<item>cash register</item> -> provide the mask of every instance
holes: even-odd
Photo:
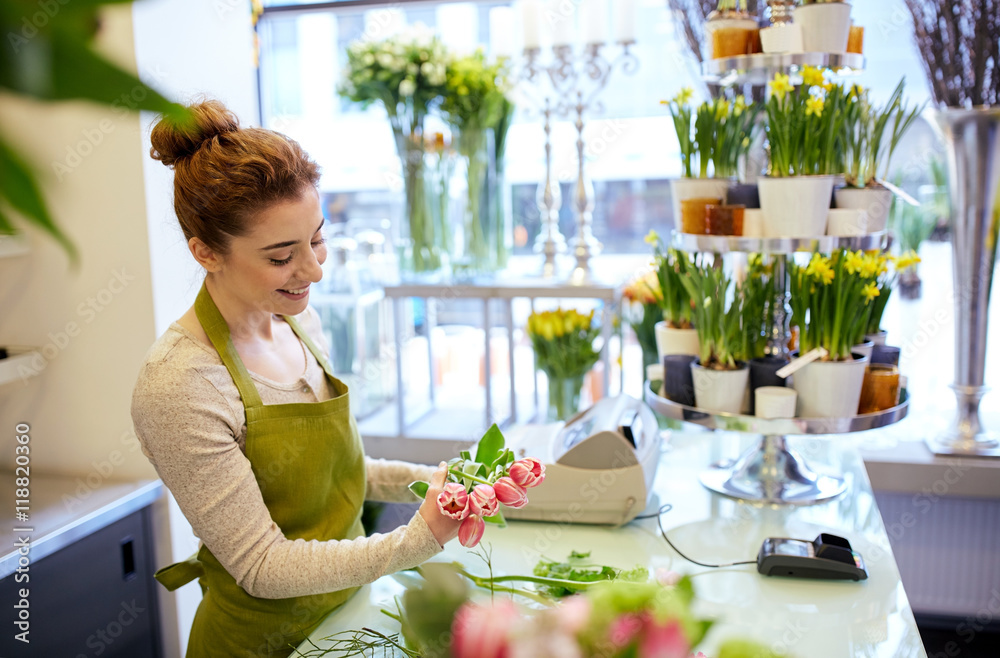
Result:
[[[533,455],[546,465],[546,480],[529,492],[530,503],[522,509],[504,509],[505,518],[550,521],[548,522],[622,525],[635,518],[646,506],[651,493],[660,456],[661,438],[654,412],[643,402],[625,394],[603,399],[565,422],[518,426],[506,432],[507,444],[518,458]]]

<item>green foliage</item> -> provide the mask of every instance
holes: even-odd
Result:
[[[803,67],[803,84],[797,87],[791,84],[787,75],[778,73],[769,84],[771,94],[765,106],[767,121],[767,134],[770,146],[770,160],[769,175],[775,177],[837,174],[842,172],[843,128],[845,117],[846,93],[842,86],[824,81],[821,71],[811,67]]]
[[[741,336],[741,309],[738,295],[730,299],[731,279],[722,268],[707,264],[688,268],[680,280],[693,302],[693,316],[699,339],[699,360],[703,367],[729,370],[736,369],[739,361],[745,361],[744,342]]]
[[[643,583],[649,581],[649,573],[646,568],[638,565],[633,569],[625,570],[605,565],[596,565],[588,561],[591,552],[582,552],[572,551],[566,561],[560,562],[542,559],[534,567],[533,574],[541,578],[553,578],[576,583],[590,583],[609,580],[618,580],[629,582]],[[576,593],[579,589],[567,583],[539,587],[541,591],[550,596],[560,598]]]
[[[84,0],[55,4],[49,10],[33,0],[5,0],[0,6],[0,34],[4,35],[7,52],[0,60],[0,89],[42,101],[84,100],[111,107],[122,113],[145,110],[167,115],[182,123],[191,118],[186,108],[170,101],[128,72],[123,70],[97,53],[91,46],[100,23],[100,12],[104,5],[125,3],[131,0]],[[17,232],[14,216],[46,233],[60,244],[73,263],[78,262],[78,252],[50,213],[35,174],[25,159],[0,137],[0,234]]]
[[[754,139],[757,126],[756,118],[762,107],[752,102],[748,105],[741,94],[732,101],[721,98],[704,102],[693,109],[689,103],[693,93],[690,88],[684,88],[671,100],[662,102],[669,110],[680,149],[683,176],[687,178],[695,177],[695,169],[699,178],[715,177],[726,178],[737,176],[739,161],[745,158]],[[708,168],[711,162],[712,168],[711,175]]]
[[[532,313],[529,317],[527,325],[527,332],[535,354],[536,367],[546,373],[549,378],[568,378],[581,376],[587,373],[599,359],[600,350],[595,349],[595,343],[600,333],[600,329],[593,321],[593,312],[583,315],[572,309],[566,310],[560,308],[556,310]]]
[[[868,90],[853,85],[845,101],[844,110],[846,117],[843,136],[845,165],[844,170],[846,184],[861,188],[872,185],[877,179],[878,171],[884,158],[885,167],[882,178],[886,179],[892,156],[900,140],[924,107],[923,105],[910,108],[903,100],[905,77],[898,84],[884,107],[878,107],[870,102]]]

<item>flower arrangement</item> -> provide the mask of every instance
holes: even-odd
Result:
[[[663,318],[671,328],[687,329],[692,327],[692,302],[688,290],[682,283],[685,272],[693,265],[690,256],[675,249],[665,249],[661,239],[655,231],[651,230],[644,241],[653,247],[656,272],[660,293],[659,297]]]
[[[649,656],[705,658],[703,653],[694,654],[714,623],[696,616],[692,610],[695,594],[690,577],[673,580],[633,582],[621,578],[582,582],[527,576],[475,577],[458,564],[428,563],[416,569],[423,579],[409,585],[398,600],[396,609],[382,612],[400,623],[400,634],[383,634],[370,628],[343,632],[325,639],[333,648],[309,650],[304,656],[388,655],[415,658],[502,658],[506,656],[537,657],[562,656],[578,658],[623,658]],[[735,639],[722,642],[719,658],[777,658],[777,654],[756,643]],[[569,585],[574,593],[558,602],[538,593],[505,587],[496,583],[515,580]],[[525,596],[544,606],[528,610],[516,603],[514,597],[496,596],[499,592]],[[469,585],[488,588],[493,596],[485,600]]]
[[[424,123],[428,114],[440,101],[446,90],[448,54],[444,45],[432,32],[422,25],[416,25],[399,35],[382,40],[359,40],[348,46],[346,71],[338,92],[345,97],[364,106],[380,102],[387,112],[401,162],[406,199],[406,210],[412,253],[412,269],[418,272],[437,270],[442,264],[439,241],[431,215],[424,182]]]
[[[852,361],[851,348],[860,342],[873,301],[881,294],[876,280],[884,268],[884,260],[878,252],[869,253],[841,249],[827,257],[815,252],[805,267],[792,262],[788,263],[792,316],[791,323],[799,327],[799,342],[801,355],[818,347],[823,347],[829,354],[823,359],[837,361]]]
[[[788,75],[779,73],[768,83],[770,96],[765,105],[767,120],[766,131],[770,146],[769,176],[775,177],[839,174],[842,169],[843,128],[845,117],[846,92],[841,85],[827,81],[819,69],[807,66],[802,69],[802,85],[797,87],[790,82]]]
[[[624,304],[623,314],[635,333],[642,350],[644,367],[657,362],[658,358],[655,334],[655,324],[663,320],[664,314],[662,310],[663,299],[657,271],[648,271],[632,280],[623,291]]]
[[[536,368],[545,372],[548,379],[548,392],[549,400],[547,417],[549,421],[565,420],[578,411],[584,376],[599,359],[600,350],[594,348],[594,344],[600,330],[593,322],[593,311],[585,315],[571,309],[565,310],[559,308],[554,311],[532,313],[528,318],[527,333],[535,352]]]
[[[484,219],[491,216],[483,195],[489,174],[488,131],[495,131],[499,126],[505,132],[514,107],[506,97],[508,88],[506,59],[502,58],[489,62],[481,48],[471,55],[452,58],[448,63],[445,89],[441,103],[441,112],[456,134],[455,141],[457,151],[466,163],[467,180],[466,245],[466,266],[471,267],[486,263],[489,257],[488,233],[490,228],[484,224]]]
[[[722,98],[704,102],[694,108],[689,104],[694,92],[686,86],[672,99],[660,102],[667,107],[672,119],[680,150],[683,176],[687,178],[694,178],[696,169],[698,178],[709,178],[709,164],[712,164],[712,175],[717,178],[735,177],[738,172],[738,165],[748,152],[756,130],[756,119],[761,107],[753,103],[747,104],[743,95],[737,96],[732,102]]]
[[[582,314],[572,309],[566,310],[559,308],[555,310],[533,313],[528,317],[527,332],[535,352],[536,366],[550,377],[569,378],[585,375],[598,360],[600,351],[593,346],[600,330],[593,322],[593,311],[587,314]]]
[[[863,324],[863,333],[876,333],[880,331],[882,319],[888,300],[900,274],[918,265],[921,261],[920,257],[912,250],[904,253],[897,257],[878,254],[873,254],[869,257],[876,259],[878,264],[876,277],[874,283],[877,293],[872,302]]]
[[[722,268],[716,268],[709,264],[687,268],[680,280],[692,300],[694,323],[698,333],[700,366],[717,370],[736,370],[746,358],[744,351],[744,341],[741,335],[741,301],[739,295],[729,298],[732,281]]]
[[[773,267],[765,262],[761,254],[750,254],[748,258],[748,268],[745,278],[737,285],[736,298],[739,299],[742,325],[740,335],[742,343],[739,351],[746,360],[764,358],[770,332],[773,325],[773,316],[777,295],[777,290],[772,274]]]
[[[460,456],[448,461],[448,478],[436,502],[441,514],[462,522],[459,528],[459,542],[466,547],[476,547],[484,535],[486,521],[504,526],[500,504],[519,510],[528,503],[526,490],[542,483],[545,478],[545,466],[532,456],[515,462],[513,452],[505,447],[505,439],[495,423],[478,442],[474,460],[470,451],[461,451]],[[429,486],[428,482],[416,481],[408,487],[420,499],[425,498]]]
[[[905,78],[900,81],[884,107],[876,107],[869,99],[869,90],[853,85],[845,100],[844,109],[846,116],[844,123],[844,163],[845,181],[849,186],[861,188],[875,185],[879,168],[884,156],[885,167],[881,179],[887,180],[889,167],[893,153],[902,137],[923,110],[923,105],[911,108],[903,101]]]

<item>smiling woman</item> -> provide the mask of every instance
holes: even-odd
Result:
[[[221,103],[210,101],[191,107],[196,120],[193,129],[162,119],[152,131],[152,157],[175,169],[175,209],[192,254],[207,273],[195,304],[156,341],[143,364],[133,395],[132,414],[140,444],[203,543],[196,556],[158,571],[157,579],[171,590],[198,578],[204,594],[193,623],[186,655],[192,657],[227,655],[285,656],[360,586],[389,573],[421,564],[457,534],[459,522],[441,516],[434,503],[444,483],[444,470],[366,458],[349,405],[347,386],[333,376],[318,316],[308,304],[311,285],[320,281],[326,252],[322,236],[323,220],[317,190],[318,168],[294,141],[274,131],[240,127],[237,119]],[[363,500],[410,501],[409,482],[431,479],[425,502],[409,523],[388,534],[365,537],[360,520]]]

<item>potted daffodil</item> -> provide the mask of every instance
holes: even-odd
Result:
[[[645,240],[654,250],[654,265],[658,284],[661,319],[654,327],[657,352],[660,360],[669,355],[697,355],[699,347],[698,334],[692,322],[692,307],[689,292],[681,281],[692,266],[690,256],[674,249],[665,249],[659,236],[655,231],[650,231]]]

